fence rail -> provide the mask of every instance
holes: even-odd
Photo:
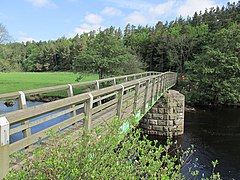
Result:
[[[0,137],[1,141],[0,148],[0,178],[4,177],[8,171],[10,166],[10,155],[18,151],[30,146],[38,141],[47,137],[47,133],[50,129],[57,131],[64,129],[78,122],[79,128],[84,127],[89,131],[93,128],[111,119],[115,116],[118,116],[118,119],[126,118],[133,114],[140,116],[146,113],[148,110],[165,91],[176,83],[176,73],[170,72],[163,73],[151,72],[145,73],[111,78],[99,80],[92,82],[88,82],[96,85],[96,90],[86,93],[73,96],[73,92],[70,97],[32,107],[25,108],[12,112],[4,114],[0,116]],[[61,86],[46,88],[38,90],[33,90],[23,91],[23,93],[19,99],[24,103],[25,94],[30,94],[42,92],[47,92],[58,89],[65,89],[67,85],[61,85]],[[35,127],[47,122],[50,122],[59,117],[65,117],[65,119],[42,130],[34,133],[30,130]],[[11,143],[9,137],[17,133],[22,133],[22,139]],[[113,81],[113,85],[102,89],[99,88],[99,83]],[[0,96],[0,98],[15,97],[16,93],[9,94]],[[117,85],[116,80],[125,78],[125,83],[118,84]],[[82,83],[76,84],[69,87],[75,87]]]
[[[0,100],[13,99],[21,99],[21,95],[20,92],[23,92],[25,96],[27,96],[45,93],[54,92],[62,90],[64,90],[68,91],[70,86],[73,88],[81,87],[83,86],[96,85],[96,90],[99,85],[98,84],[106,82],[111,82],[114,84],[116,84],[116,80],[123,80],[128,81],[128,79],[136,79],[148,76],[159,74],[159,72],[143,72],[145,73],[132,74],[124,76],[121,76],[103,79],[85,82],[76,83],[70,84],[60,85],[49,87],[34,89],[30,90],[26,90],[15,92],[0,94]]]

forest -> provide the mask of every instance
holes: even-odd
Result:
[[[184,74],[184,81],[179,78],[178,87],[180,91],[187,95],[187,102],[193,105],[240,104],[240,1],[237,3],[229,3],[225,6],[207,9],[203,12],[196,13],[191,17],[185,18],[179,17],[172,21],[168,22],[157,22],[155,26],[136,26],[127,24],[124,30],[118,28],[112,27],[102,30],[93,31],[70,38],[62,37],[56,40],[42,41],[37,42],[33,41],[24,43],[14,42],[8,42],[6,37],[3,37],[0,30],[0,72],[18,71],[31,72],[62,71],[69,71],[81,73],[86,72],[95,73],[99,74],[99,78],[103,78],[111,76],[134,73],[141,71],[173,71],[178,72],[180,77]],[[1,23],[0,28],[6,31]]]

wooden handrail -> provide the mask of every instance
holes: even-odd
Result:
[[[48,87],[41,88],[29,90],[22,90],[22,92],[26,95],[34,95],[43,93],[47,93],[57,91],[64,90],[68,89],[68,84],[64,84],[66,85],[60,85]],[[15,99],[19,97],[19,92],[10,92],[12,93],[8,93],[0,94],[0,100],[3,99]],[[75,88],[85,86],[94,85],[96,82],[96,80],[92,81],[76,83],[73,83],[71,84],[73,88]],[[122,79],[126,77],[126,76],[117,76],[119,77],[115,77],[103,79],[97,80],[101,83],[113,80],[114,78],[117,79]],[[127,77],[131,77],[141,75],[147,74],[150,72],[143,72],[145,73],[141,73],[128,75],[127,76]],[[151,71],[150,73],[152,73]]]
[[[107,120],[113,118],[116,114],[120,120],[123,117],[129,117],[130,114],[140,112],[140,114],[145,114],[148,110],[161,95],[164,91],[173,86],[176,82],[176,73],[170,72],[163,73],[151,72],[141,73],[147,76],[137,79],[135,79],[136,75],[128,75],[128,77],[133,77],[134,79],[126,82],[101,89],[98,88],[90,92],[72,96],[71,89],[74,85],[62,85],[60,89],[65,88],[69,90],[70,97],[39,105],[23,109],[0,115],[0,133],[4,130],[5,134],[0,136],[1,143],[0,146],[0,154],[5,157],[0,160],[0,167],[5,167],[0,169],[0,179],[6,175],[6,171],[9,167],[10,155],[13,153],[29,146],[36,142],[39,138],[43,138],[47,137],[46,132],[52,129],[56,131],[63,129],[74,123],[79,122],[89,131],[98,124],[101,124],[103,116]],[[32,127],[69,113],[73,113],[67,119],[34,134],[26,133],[21,140],[14,142],[9,142],[4,138],[9,138],[11,134],[28,130]],[[107,82],[103,80],[90,82],[96,84],[100,82]],[[35,90],[28,91],[29,94],[38,92]],[[17,124],[20,126],[15,126],[10,129],[12,124]],[[113,81],[114,78],[108,78],[107,81]],[[132,101],[132,104],[128,105],[128,101]],[[32,118],[39,118],[33,122]],[[120,78],[124,78],[127,76],[123,76]],[[76,113],[78,109],[80,112]]]

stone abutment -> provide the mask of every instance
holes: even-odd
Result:
[[[160,98],[158,102],[155,103],[155,104],[140,121],[139,125],[142,130],[144,134],[154,135],[165,136],[173,136],[182,135],[184,132],[184,112],[185,100],[185,96],[180,93],[174,90],[170,90]]]

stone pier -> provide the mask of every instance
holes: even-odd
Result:
[[[154,135],[165,136],[173,136],[182,135],[184,132],[184,112],[185,100],[185,96],[174,90],[169,90],[164,96],[160,98],[158,102],[153,106],[141,120],[139,124],[139,125],[142,130],[144,134]]]

